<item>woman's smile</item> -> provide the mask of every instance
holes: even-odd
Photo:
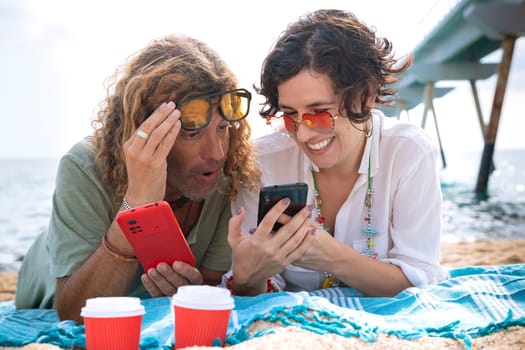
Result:
[[[330,145],[335,138],[335,136],[331,136],[331,137],[325,139],[319,142],[315,143],[306,143],[308,149],[315,151],[320,151],[324,149]]]

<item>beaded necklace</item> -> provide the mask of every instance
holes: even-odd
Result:
[[[366,236],[366,246],[362,253],[366,256],[376,259],[378,254],[375,250],[374,234],[375,236],[378,232],[372,228],[372,208],[374,200],[374,193],[371,175],[371,157],[369,153],[367,179],[367,191],[364,202],[364,205],[367,209],[367,214],[364,220],[366,223],[366,228],[361,230]],[[329,232],[330,228],[324,225],[326,219],[321,213],[321,205],[322,203],[315,173],[312,167],[311,169],[314,186],[314,193],[317,216],[316,220],[321,227],[326,231]],[[325,278],[321,288],[339,287],[339,283],[335,277],[330,272],[324,272]]]

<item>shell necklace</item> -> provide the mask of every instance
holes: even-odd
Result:
[[[374,193],[371,175],[371,156],[369,153],[367,179],[367,191],[364,202],[364,205],[367,210],[367,214],[364,220],[366,223],[366,228],[360,230],[366,235],[366,246],[362,253],[366,256],[376,259],[378,254],[375,250],[375,246],[374,237],[378,232],[372,228],[372,208],[374,200]],[[326,220],[324,216],[322,216],[321,209],[321,205],[322,203],[316,177],[315,171],[311,168],[314,185],[314,190],[315,204],[317,215],[316,221],[324,230],[328,232],[330,231],[329,227],[325,227],[324,223]],[[325,279],[322,285],[322,288],[338,287],[339,283],[335,277],[330,272],[325,272]]]

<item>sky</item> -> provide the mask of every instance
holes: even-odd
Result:
[[[442,12],[438,7],[448,6],[456,1],[362,0],[242,1],[238,0],[224,1],[209,0],[177,1],[173,0],[127,1],[98,0],[84,1],[56,0],[0,0],[0,101],[3,130],[0,140],[0,158],[58,158],[83,137],[92,132],[91,121],[105,93],[104,82],[129,56],[144,47],[150,40],[171,33],[184,33],[206,42],[222,56],[239,78],[240,85],[249,89],[258,81],[261,64],[279,33],[285,29],[286,25],[305,13],[320,8],[338,8],[350,10],[369,25],[376,27],[379,34],[391,39],[397,56],[403,56],[412,50],[432,23],[425,14]],[[483,149],[482,138],[469,85],[465,81],[437,85],[455,86],[455,90],[444,97],[434,101],[444,150]],[[497,148],[525,148],[525,139],[522,135],[525,127],[520,96],[525,96],[525,86],[517,81],[525,81],[525,45],[522,38],[517,41],[497,139]],[[494,77],[478,83],[484,117],[488,119],[496,82]],[[267,130],[257,114],[259,101],[256,96],[250,117],[256,135]],[[420,105],[402,117],[417,124],[424,108]],[[428,133],[436,137],[432,120],[427,119]],[[489,60],[498,60],[497,51]]]

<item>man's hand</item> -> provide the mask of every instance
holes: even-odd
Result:
[[[153,297],[166,296],[172,296],[177,292],[177,288],[182,285],[188,285],[203,284],[203,278],[199,270],[192,266],[176,260],[171,266],[165,263],[159,263],[156,268],[152,268],[141,276],[141,280],[149,294]]]
[[[166,191],[167,167],[167,158],[179,133],[181,127],[180,118],[180,111],[176,109],[174,102],[168,102],[161,105],[142,123],[134,134],[124,143],[123,147],[125,155],[128,181],[128,186],[125,199],[133,206],[136,206],[163,199]]]

